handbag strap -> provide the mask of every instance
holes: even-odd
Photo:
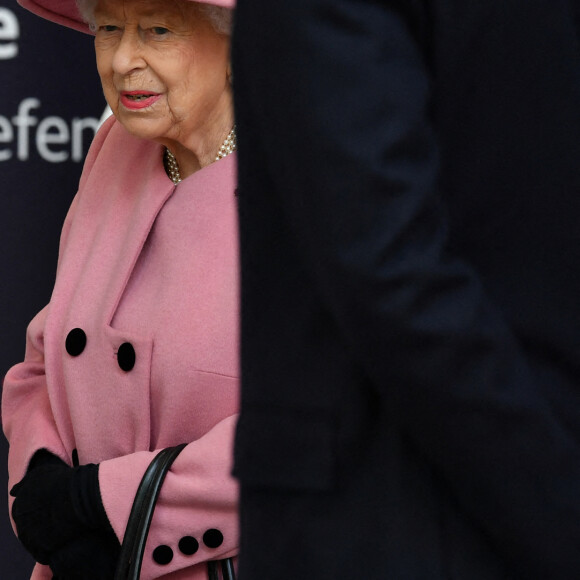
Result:
[[[172,464],[186,444],[182,444],[177,446],[161,450],[154,458],[144,474],[136,493],[127,525],[115,574],[114,580],[139,580],[145,546],[155,507],[164,479]],[[218,561],[208,561],[208,571],[210,580],[219,580],[218,562],[221,566],[223,580],[235,580],[235,572],[232,557]]]
[[[208,580],[220,580],[219,567],[217,567],[221,565],[221,570],[222,574],[221,579],[224,580],[236,580],[235,572],[233,562],[233,557],[228,558],[216,561],[215,560],[211,560],[207,562],[208,572]]]
[[[182,444],[177,446],[161,450],[154,458],[147,469],[141,481],[135,497],[127,525],[115,574],[114,580],[139,580],[140,573],[146,541],[157,499],[159,495],[163,481],[172,464],[186,444]]]

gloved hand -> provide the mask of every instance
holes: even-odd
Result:
[[[57,457],[44,450],[35,454],[25,477],[9,491],[15,497],[12,513],[20,541],[38,562],[58,568],[57,576],[65,580],[76,578],[110,578],[110,574],[91,576],[84,572],[82,576],[75,576],[80,568],[89,564],[92,572],[99,575],[101,567],[107,569],[116,562],[120,546],[107,518],[100,495],[98,480],[98,465],[90,464],[73,469]]]
[[[50,558],[49,565],[54,575],[53,580],[111,580],[114,576],[117,561],[119,554],[119,544],[115,536],[111,537],[101,533],[95,532],[83,536],[74,540],[52,554]]]

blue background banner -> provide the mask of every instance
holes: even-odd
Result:
[[[45,21],[21,9],[14,1],[0,0],[0,249],[0,375],[23,358],[26,326],[31,319],[49,300],[55,274],[60,228],[76,190],[84,158],[104,110],[105,105],[94,61],[92,37]],[[14,536],[11,528],[5,499],[0,502],[0,579],[25,580],[29,578],[33,563]],[[0,489],[7,490],[7,442],[0,436]]]

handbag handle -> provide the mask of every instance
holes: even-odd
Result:
[[[161,489],[162,484],[171,465],[186,444],[182,444],[177,446],[161,450],[154,458],[148,467],[141,481],[135,497],[127,525],[115,574],[114,580],[139,580],[145,545],[157,499]]]
[[[144,474],[136,493],[127,525],[115,574],[114,580],[139,580],[145,546],[155,507],[164,479],[172,464],[186,444],[176,446],[161,450],[154,458]],[[223,580],[236,580],[232,560],[229,558],[221,561]],[[217,561],[208,561],[208,572],[211,579],[215,573],[217,578]]]

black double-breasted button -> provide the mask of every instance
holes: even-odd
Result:
[[[214,549],[222,545],[224,539],[222,534],[219,530],[215,529],[208,529],[203,536],[203,543],[209,548]]]
[[[179,540],[178,546],[181,553],[187,556],[194,555],[198,551],[199,545],[198,541],[194,537],[190,536],[185,536]]]
[[[127,342],[121,344],[118,350],[117,354],[117,358],[119,366],[123,371],[128,372],[134,368],[136,360],[136,355],[135,350],[131,343]]]
[[[157,564],[162,565],[167,565],[172,561],[173,557],[173,551],[170,546],[165,545],[161,545],[156,547],[153,551],[152,555],[153,559]]]
[[[87,337],[85,332],[80,328],[73,328],[68,334],[65,341],[65,347],[68,354],[74,357],[79,356],[84,350],[86,346],[87,341]]]

